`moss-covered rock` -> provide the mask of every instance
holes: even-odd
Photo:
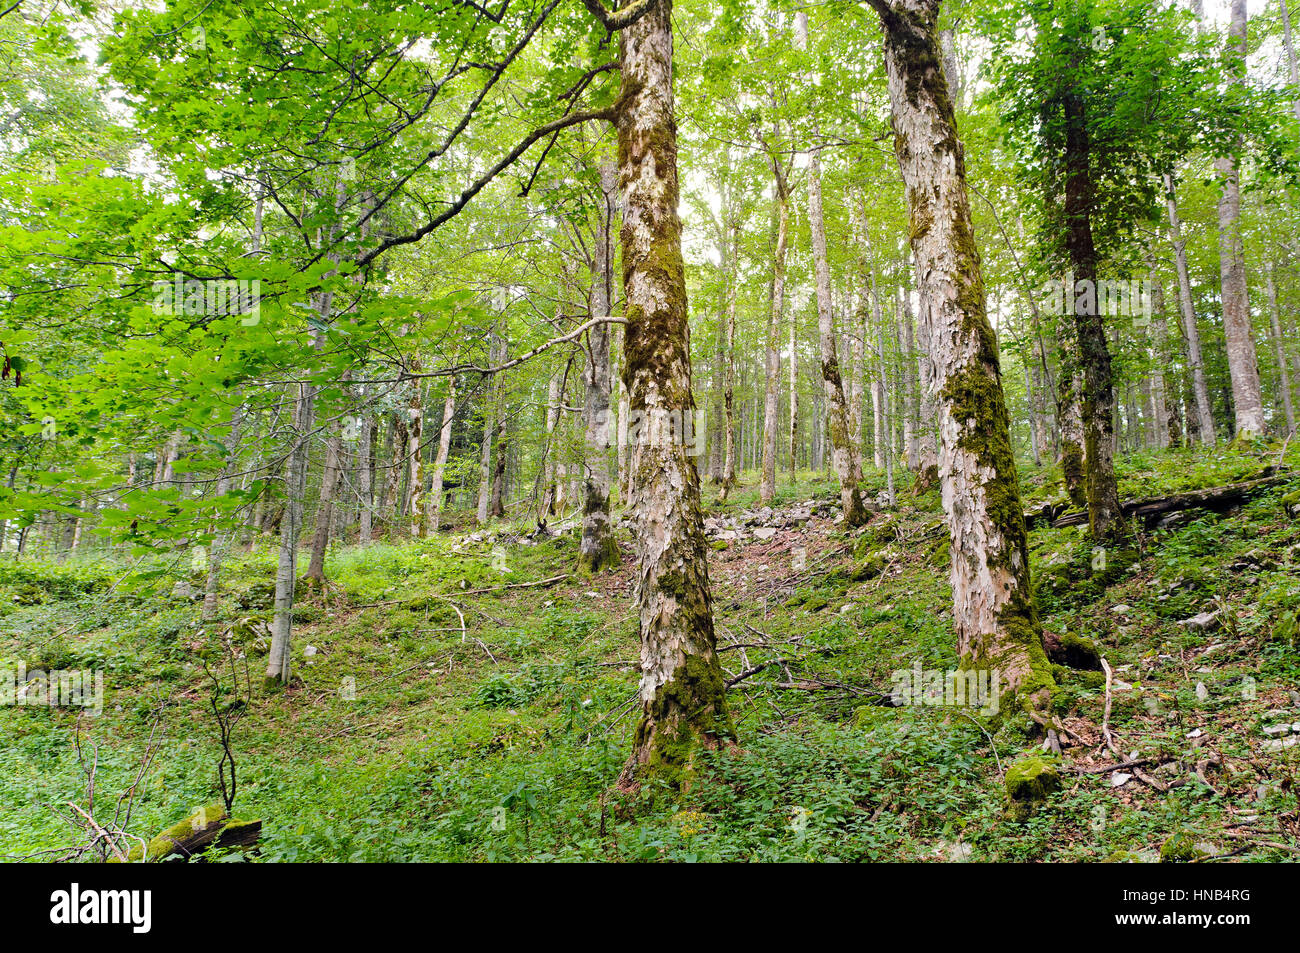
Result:
[[[865,558],[851,573],[851,577],[854,581],[859,582],[875,579],[883,573],[887,565],[887,561],[883,553],[873,553]]]
[[[225,807],[219,802],[213,802],[197,809],[183,820],[160,832],[146,844],[137,845],[127,855],[127,862],[155,862],[169,859],[182,860],[211,847],[247,848],[252,846],[259,840],[262,822],[228,819]]]
[[[1282,496],[1281,500],[1283,508],[1287,515],[1293,518],[1300,516],[1300,489]]]
[[[1022,821],[1038,806],[1061,787],[1060,775],[1054,765],[1046,756],[1032,755],[1020,759],[1009,766],[1004,780],[1012,816]]]

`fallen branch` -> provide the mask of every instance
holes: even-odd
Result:
[[[1150,520],[1158,516],[1189,509],[1203,508],[1220,511],[1247,501],[1267,489],[1291,479],[1290,475],[1274,475],[1271,466],[1264,471],[1265,477],[1249,481],[1156,497],[1129,500],[1121,503],[1121,510],[1126,517]],[[1087,511],[1064,513],[1047,505],[1034,510],[1027,511],[1024,515],[1027,529],[1047,519],[1053,528],[1085,525],[1088,521]]]

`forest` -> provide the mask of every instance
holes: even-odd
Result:
[[[850,862],[1269,863],[1300,857],[1300,120],[1294,0],[0,0],[0,859],[11,862]]]

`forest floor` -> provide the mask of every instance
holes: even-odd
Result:
[[[294,639],[295,683],[286,691],[260,688],[274,559],[269,543],[229,561],[219,624],[202,626],[188,556],[154,566],[155,575],[122,581],[128,562],[0,560],[0,668],[97,669],[106,673],[103,712],[92,718],[67,709],[0,706],[0,855],[26,856],[79,842],[68,801],[85,807],[92,765],[96,817],[111,818],[120,794],[135,790],[129,828],[146,837],[215,798],[219,749],[208,668],[222,671],[221,637],[229,632],[252,672],[251,701],[232,731],[238,783],[234,815],[264,821],[260,857],[269,860],[1137,860],[1184,859],[1284,860],[1300,856],[1300,647],[1300,527],[1281,501],[1300,487],[1300,450],[1282,451],[1294,477],[1229,514],[1192,511],[1140,536],[1135,562],[1118,554],[1099,570],[1084,528],[1035,529],[1029,538],[1045,627],[1096,639],[1113,671],[1108,728],[1142,772],[1097,770],[1116,763],[1102,736],[1107,693],[1101,672],[1061,670],[1056,709],[1077,740],[1049,759],[1065,783],[1028,818],[1009,810],[1004,780],[1009,764],[1041,751],[1041,736],[1024,715],[971,708],[883,705],[899,669],[949,670],[957,666],[938,494],[914,498],[902,487],[898,506],[855,533],[822,516],[760,519],[766,537],[710,542],[718,641],[740,738],[736,749],[710,756],[685,794],[614,792],[635,724],[637,642],[627,530],[623,529],[624,566],[585,578],[575,574],[576,534],[528,541],[529,526],[463,527],[433,540],[334,549],[326,591],[298,606]],[[1244,480],[1279,462],[1279,447],[1132,455],[1120,459],[1122,496],[1145,496]],[[777,508],[834,498],[833,485],[813,479],[780,489]],[[724,519],[755,510],[755,488],[744,486],[724,508],[706,485],[705,510]],[[1027,506],[1059,495],[1050,470],[1022,473]],[[1179,624],[1205,611],[1219,614],[1202,628]]]

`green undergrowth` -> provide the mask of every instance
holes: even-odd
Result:
[[[825,518],[710,553],[720,657],[730,677],[756,668],[729,692],[740,743],[712,754],[685,792],[616,790],[636,723],[637,623],[631,604],[631,538],[620,530],[623,566],[587,577],[575,573],[577,536],[527,541],[524,526],[466,527],[435,539],[337,547],[326,564],[330,583],[295,610],[294,681],[286,691],[255,691],[235,730],[239,785],[234,815],[264,821],[261,860],[920,860],[1159,860],[1225,855],[1244,861],[1291,859],[1300,828],[1294,780],[1300,745],[1268,747],[1265,729],[1300,720],[1300,532],[1279,501],[1300,482],[1282,483],[1230,514],[1192,512],[1099,559],[1084,530],[1036,528],[1029,537],[1044,625],[1055,633],[1096,639],[1113,673],[1109,729],[1161,787],[1069,770],[1113,763],[1101,737],[1106,679],[1098,672],[1058,669],[1057,714],[1080,741],[1050,759],[1063,783],[1030,809],[1009,809],[1006,769],[1039,749],[1039,731],[1025,716],[970,707],[886,706],[900,672],[956,668],[944,527],[936,492],[915,499],[900,472],[896,507],[852,533]],[[202,624],[198,604],[177,582],[201,591],[203,575],[179,557],[146,563],[148,585],[126,580],[130,559],[0,560],[0,669],[94,669],[104,673],[103,711],[95,717],[64,708],[0,706],[0,853],[13,857],[64,851],[83,836],[65,818],[70,800],[84,806],[93,768],[96,818],[112,819],[119,794],[134,789],[128,829],[147,838],[215,799],[218,751],[207,667],[220,670],[227,637],[259,686],[271,609],[274,554],[268,540],[228,559],[218,621]],[[1277,461],[1277,447],[1121,457],[1122,496],[1146,496],[1248,479]],[[782,480],[776,506],[838,496],[823,474],[804,474],[794,486]],[[1059,475],[1048,469],[1021,471],[1025,505],[1059,498]],[[758,504],[751,474],[724,505],[706,483],[705,512],[735,514]],[[884,489],[884,475],[871,472],[863,485],[870,500]],[[1184,624],[1201,613],[1216,615],[1202,628]]]

